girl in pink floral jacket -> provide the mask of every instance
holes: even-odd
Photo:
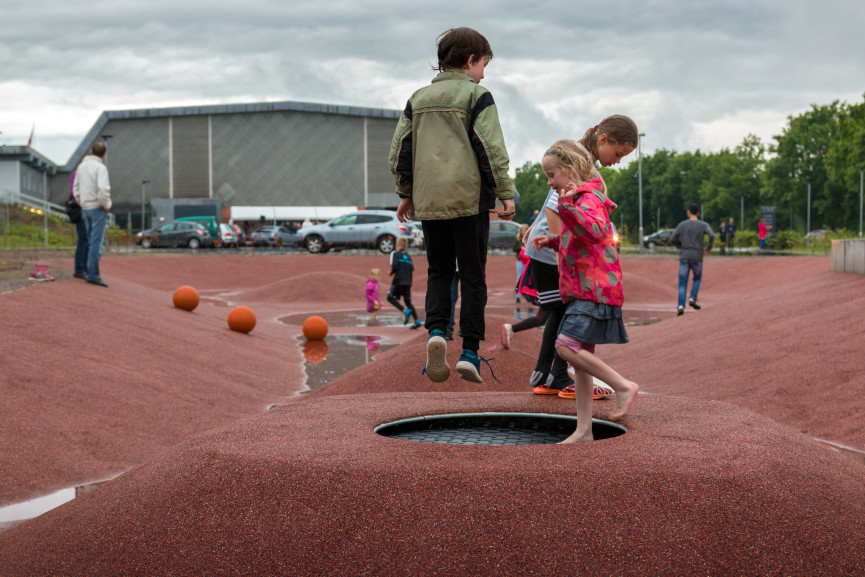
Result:
[[[639,389],[637,384],[624,378],[593,354],[597,344],[629,342],[621,316],[621,306],[623,302],[622,273],[609,214],[616,206],[606,195],[606,187],[597,170],[592,155],[580,144],[572,140],[560,140],[546,151],[542,163],[549,185],[559,192],[559,213],[562,223],[562,234],[537,237],[532,241],[538,249],[548,245],[558,251],[561,296],[567,307],[556,342],[556,353],[574,367],[577,414],[577,430],[562,443],[569,443],[593,440],[591,426],[594,376],[609,385],[616,391],[617,405],[610,418],[617,420],[625,416]]]

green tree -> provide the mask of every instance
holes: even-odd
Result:
[[[813,105],[810,110],[795,117],[788,117],[788,125],[782,130],[782,134],[774,137],[775,142],[768,150],[776,156],[766,162],[765,179],[761,190],[764,203],[776,205],[779,215],[779,224],[784,221],[783,214],[789,213],[794,227],[801,232],[805,229],[804,223],[808,221],[807,202],[807,189],[809,182],[811,187],[811,228],[842,226],[847,219],[839,199],[844,193],[843,187],[828,178],[825,162],[830,145],[839,133],[839,118],[843,113],[843,107],[836,101],[831,104],[821,106]]]
[[[865,169],[865,103],[845,106],[839,118],[837,137],[830,143],[825,162],[828,176],[831,181],[844,189],[844,193],[834,201],[842,213],[848,216],[843,227],[858,230],[860,215],[860,193],[861,179],[860,168]]]
[[[521,223],[526,223],[534,210],[541,210],[544,201],[549,190],[547,183],[547,178],[540,163],[528,162],[517,168],[514,183],[520,195],[520,201],[516,209],[514,220]]]

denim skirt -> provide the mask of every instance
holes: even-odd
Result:
[[[584,343],[601,344],[623,344],[629,341],[622,318],[621,307],[584,300],[576,300],[568,303],[564,316],[559,327],[559,333],[576,339]]]

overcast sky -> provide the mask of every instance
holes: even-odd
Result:
[[[432,79],[437,34],[454,26],[472,26],[488,37],[495,55],[482,82],[494,95],[511,157],[511,172],[526,161],[537,161],[547,145],[562,137],[578,138],[606,115],[629,114],[644,133],[643,150],[711,151],[735,147],[750,132],[767,141],[784,127],[787,117],[835,100],[860,104],[865,92],[865,3],[851,0],[734,0],[708,3],[700,0],[544,1],[360,0],[290,1],[119,0],[78,3],[56,0],[0,0],[0,144],[25,144],[35,123],[33,148],[63,165],[104,110],[287,100],[401,109],[412,92]]]

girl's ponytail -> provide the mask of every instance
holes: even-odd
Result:
[[[597,125],[587,130],[580,142],[593,156],[597,160],[598,154],[597,148],[599,135],[603,134],[607,136],[607,142],[614,145],[619,144],[629,145],[636,149],[639,137],[637,127],[633,120],[624,115],[613,115],[604,119]]]

